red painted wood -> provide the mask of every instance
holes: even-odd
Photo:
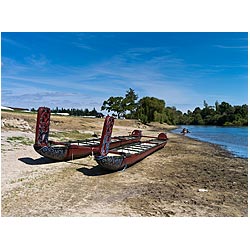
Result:
[[[81,140],[73,142],[72,141],[64,142],[48,141],[49,135],[50,113],[50,109],[45,107],[40,107],[38,110],[37,119],[35,140],[34,149],[41,155],[48,158],[59,161],[65,161],[78,158],[84,157],[93,153],[94,154],[100,153],[100,150],[103,150],[102,155],[108,152],[109,148],[112,148],[124,145],[129,143],[136,142],[140,141],[141,133],[138,129],[132,132],[131,136],[120,136],[111,138],[112,130],[114,123],[114,118],[109,116],[105,119],[103,128],[102,139],[101,137],[102,144],[106,143],[105,147],[101,148],[100,146],[101,144],[99,139],[96,139],[97,144],[93,146],[87,145],[79,145],[79,143],[88,142],[94,140]],[[112,139],[118,141],[111,141]],[[74,144],[78,142],[78,145]]]

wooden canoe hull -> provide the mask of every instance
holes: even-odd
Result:
[[[37,115],[36,131],[35,138],[35,143],[33,146],[36,152],[45,157],[53,160],[60,161],[65,161],[84,157],[93,153],[95,153],[102,149],[104,152],[108,152],[109,148],[113,149],[112,148],[131,143],[139,141],[141,137],[141,130],[134,130],[130,136],[121,136],[111,137],[112,130],[114,123],[114,118],[109,116],[106,117],[104,121],[103,130],[101,139],[94,138],[92,139],[63,142],[49,141],[49,134],[50,120],[51,110],[46,107],[39,107]],[[106,136],[110,140],[106,141]]]
[[[125,165],[124,161],[125,157],[126,156],[120,155],[114,155],[110,156],[106,155],[108,156],[99,156],[95,157],[96,162],[103,168],[112,171],[117,171],[123,169]]]
[[[99,150],[100,141],[98,140],[94,144],[96,145],[88,146],[83,146],[79,144],[80,145],[75,145],[71,143],[63,142],[65,143],[55,142],[51,142],[47,144],[49,145],[38,145],[34,144],[34,148],[36,152],[45,157],[56,161],[66,161],[80,158],[85,157],[89,155],[94,154]],[[109,148],[111,149],[117,147],[128,144],[133,143],[140,141],[140,137],[128,136],[119,136],[121,137],[116,137],[112,138]],[[84,140],[87,141],[88,143],[88,140]]]
[[[68,151],[68,147],[64,145],[59,145],[61,146],[56,145],[52,146],[39,146],[35,144],[33,146],[36,152],[45,157],[56,161],[63,161],[67,159]]]
[[[100,166],[105,169],[112,171],[116,171],[121,170],[132,165],[141,160],[165,146],[167,142],[167,140],[162,140],[164,141],[155,144],[155,145],[148,148],[137,153],[132,153],[132,154],[127,152],[129,148],[133,148],[134,146],[139,147],[141,143],[142,144],[149,143],[153,144],[154,140],[146,142],[133,143],[128,145],[124,148],[124,152],[123,153],[121,149],[114,150],[116,149],[111,150],[110,153],[105,156],[95,156],[95,159],[99,165]]]

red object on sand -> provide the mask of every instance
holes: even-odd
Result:
[[[141,131],[135,130],[128,136],[118,136],[110,138],[108,142],[106,138],[102,136],[101,140],[97,138],[88,139],[82,140],[78,140],[62,142],[50,141],[49,138],[50,109],[46,107],[39,107],[37,115],[37,121],[36,128],[35,143],[33,146],[36,152],[45,157],[53,160],[60,161],[65,161],[84,157],[93,153],[94,154],[101,150],[104,154],[108,152],[109,148],[113,148],[134,142],[140,141],[141,137]],[[104,121],[103,134],[106,135],[111,135],[114,122],[114,117],[107,116]],[[100,145],[102,145],[102,147],[100,150]],[[102,143],[100,144],[100,140]]]

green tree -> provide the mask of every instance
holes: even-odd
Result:
[[[184,119],[182,112],[176,109],[176,107],[172,106],[174,107],[166,107],[165,110],[165,118],[164,122],[165,122],[170,125],[175,125],[182,124]]]
[[[164,112],[165,106],[165,101],[163,100],[158,99],[154,97],[145,97],[141,99],[140,99],[138,103],[137,112],[137,117],[144,123],[150,122],[154,121],[155,112],[162,114]]]
[[[219,103],[216,99],[215,106],[216,113],[217,112],[219,112]]]
[[[227,114],[227,113],[231,107],[231,105],[230,104],[226,102],[222,102],[222,103],[218,105],[218,110],[221,115],[226,114]]]
[[[128,117],[133,118],[134,115],[137,107],[136,99],[137,101],[138,97],[138,96],[133,89],[129,88],[129,89],[126,93],[125,97],[122,101],[122,105],[125,109],[125,111],[129,111],[131,113],[128,116]]]
[[[247,126],[248,124],[248,105],[245,104],[241,106],[233,106],[226,102],[222,102],[221,105],[217,100],[214,107],[210,106],[204,101],[204,108],[202,109],[198,108],[200,107],[195,108],[193,112],[189,110],[187,113],[183,114],[182,119],[181,118],[183,124],[208,125],[231,126]]]
[[[102,106],[101,109],[102,110],[107,110],[108,112],[112,111],[116,113],[119,119],[120,118],[122,114],[123,116],[127,113],[125,112],[128,111],[131,113],[126,117],[132,118],[134,116],[137,106],[136,100],[138,99],[138,96],[133,89],[129,88],[129,89],[126,93],[124,98],[119,96],[120,97],[112,97],[114,96],[109,97],[109,99],[104,101]]]
[[[194,114],[193,122],[191,122],[195,125],[204,125],[205,123],[203,119],[202,118],[202,117],[200,113],[195,113],[197,114]]]
[[[109,99],[104,101],[102,106],[101,109],[102,110],[107,110],[108,112],[112,111],[117,113],[118,118],[119,118],[122,116],[120,115],[125,113],[125,109],[123,103],[123,97],[113,97],[112,95]]]
[[[157,122],[164,123],[166,121],[167,117],[165,112],[161,113],[158,113],[156,110],[154,113],[154,121]]]
[[[208,102],[207,104],[206,100],[203,101],[204,108],[208,108]]]

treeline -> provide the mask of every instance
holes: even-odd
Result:
[[[222,102],[220,103],[216,101],[215,106],[209,106],[204,100],[204,106],[202,109],[199,107],[195,108],[193,112],[189,110],[187,113],[182,114],[182,112],[178,111],[174,108],[166,108],[167,110],[170,124],[196,125],[206,125],[229,126],[248,126],[248,105],[245,104],[241,106],[233,106],[226,102]]]
[[[154,97],[144,97],[138,100],[138,96],[133,89],[130,88],[126,93],[124,97],[119,96],[114,98],[112,95],[109,99],[104,101],[101,110],[106,110],[114,116],[119,118],[136,119],[145,124],[155,121],[155,122],[166,123],[170,125],[207,125],[230,126],[248,126],[248,104],[233,106],[226,102],[220,102],[216,101],[214,106],[209,106],[205,100],[203,104],[203,108],[197,107],[192,111],[188,110],[187,113],[183,113],[174,107],[166,107],[165,101]],[[67,113],[73,116],[88,116],[103,117],[103,113],[97,112],[95,108],[91,111],[87,109],[68,109],[55,107],[57,108],[50,110],[54,113]],[[31,111],[35,111],[34,107]]]
[[[174,107],[166,107],[165,101],[154,97],[144,97],[137,102],[138,96],[131,88],[126,93],[124,97],[111,97],[103,103],[101,110],[105,110],[115,112],[111,115],[117,116],[118,118],[123,117],[137,119],[146,124],[154,121],[171,125],[207,125],[230,126],[248,126],[248,105],[245,104],[241,106],[233,106],[226,102],[220,102],[216,101],[214,106],[209,106],[205,100],[203,104],[203,108],[198,107],[191,111],[189,109],[187,113],[183,113]]]
[[[57,107],[50,110],[52,111],[50,112],[58,114],[63,113],[67,113],[72,116],[90,116],[101,117],[105,116],[101,113],[96,111],[96,110],[94,107],[91,111],[87,109],[87,108],[83,110],[84,109],[76,109],[74,108],[70,109],[60,108],[60,109]],[[35,111],[34,107],[33,109],[32,107],[31,111]]]
[[[208,125],[229,126],[248,126],[248,105],[245,104],[241,106],[237,105],[238,106],[233,106],[226,102],[221,102],[220,104],[217,100],[215,103],[215,106],[208,106],[208,105],[205,100],[204,103],[204,108],[202,109],[198,107],[194,109],[193,113],[189,111],[187,114],[183,114],[182,119],[179,121],[183,124],[200,125]]]

